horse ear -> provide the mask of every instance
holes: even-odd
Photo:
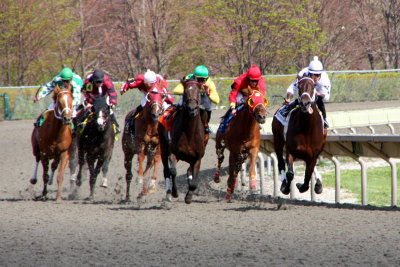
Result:
[[[267,106],[269,105],[269,101],[267,97],[264,96],[264,105]]]
[[[254,105],[254,100],[253,99],[249,97],[248,101],[248,105],[251,107],[255,106]]]

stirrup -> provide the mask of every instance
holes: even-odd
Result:
[[[208,125],[206,126],[205,126],[204,130],[206,134],[211,134],[212,132],[212,131]]]

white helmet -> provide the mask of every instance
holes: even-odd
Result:
[[[151,84],[156,83],[157,79],[156,73],[148,69],[144,75],[144,81]]]
[[[308,72],[312,74],[321,74],[323,70],[323,66],[321,62],[319,61],[318,56],[314,56],[313,60],[310,63],[308,68]]]

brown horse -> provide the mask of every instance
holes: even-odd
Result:
[[[272,130],[274,138],[274,146],[278,161],[278,167],[282,177],[281,192],[284,194],[290,194],[290,184],[294,177],[293,162],[297,159],[305,160],[306,166],[304,182],[295,184],[301,193],[306,192],[309,188],[309,183],[317,161],[318,157],[322,151],[326,142],[327,131],[323,126],[323,121],[315,102],[315,83],[311,78],[305,77],[298,82],[299,96],[299,107],[292,110],[287,119],[287,127],[284,127],[274,115],[272,123]],[[314,190],[319,195],[322,191],[322,184],[320,179],[317,179]],[[285,163],[283,157],[283,150],[286,143],[286,158],[288,170],[285,176]]]
[[[138,175],[137,179],[139,183],[143,183],[142,193],[141,191],[139,198],[156,190],[156,183],[158,167],[161,157],[159,145],[159,138],[157,129],[159,116],[163,113],[163,103],[165,96],[162,88],[160,89],[154,87],[146,96],[147,101],[142,111],[137,116],[134,122],[134,129],[136,129],[134,135],[130,128],[127,128],[127,124],[135,110],[130,111],[126,116],[125,121],[125,130],[122,139],[122,146],[125,158],[124,160],[124,164],[126,171],[126,182],[127,186],[126,191],[126,200],[129,201],[130,195],[130,186],[133,175],[132,174],[132,160],[134,155],[137,155],[139,166],[137,171]],[[151,181],[148,188],[145,181],[144,183],[143,179],[151,168],[153,166],[153,172]],[[146,156],[147,158],[147,162],[145,170],[143,170],[143,162]]]
[[[166,130],[162,123],[158,123],[158,130],[160,138],[160,143],[161,155],[163,164],[164,176],[166,183],[166,200],[171,201],[172,197],[177,198],[178,194],[175,178],[177,173],[176,170],[176,164],[177,160],[182,160],[190,164],[187,171],[188,191],[185,197],[185,203],[190,204],[192,200],[193,193],[196,189],[198,185],[199,173],[202,158],[205,153],[205,149],[208,137],[204,132],[204,127],[200,115],[200,84],[195,81],[190,80],[182,81],[184,88],[182,99],[183,106],[177,108],[172,127],[170,132]]]
[[[39,161],[41,161],[43,168],[43,187],[42,196],[36,199],[47,200],[47,183],[51,184],[53,179],[54,174],[59,164],[61,162],[57,177],[58,187],[56,198],[57,202],[62,199],[62,185],[64,177],[64,172],[69,159],[69,151],[72,141],[72,131],[71,127],[72,117],[72,97],[71,88],[62,89],[57,86],[53,93],[53,98],[55,105],[53,110],[48,110],[45,115],[46,117],[42,126],[35,125],[31,138],[33,153],[36,159],[36,164],[33,175],[30,180],[31,184],[36,184],[37,180],[37,172]],[[50,178],[48,174],[49,166],[49,161],[53,159],[51,166]]]
[[[87,122],[78,138],[78,152],[79,168],[76,183],[77,186],[81,186],[81,182],[83,167],[85,159],[88,166],[90,175],[89,183],[90,187],[90,194],[89,199],[94,199],[95,186],[98,175],[102,169],[103,177],[102,186],[107,188],[107,178],[108,168],[112,155],[115,138],[115,133],[111,119],[111,109],[107,101],[106,97],[99,97],[94,100],[92,111],[94,111],[87,116]]]
[[[258,91],[252,91],[251,95],[246,100],[243,106],[241,106],[235,116],[233,117],[224,133],[219,129],[216,136],[216,151],[218,159],[217,169],[214,176],[214,181],[219,184],[220,180],[220,173],[221,165],[224,159],[224,151],[226,147],[230,151],[229,160],[229,177],[227,183],[228,188],[225,199],[230,202],[234,190],[238,174],[242,165],[248,157],[250,160],[250,169],[249,167],[251,181],[250,188],[255,191],[256,187],[256,164],[260,143],[260,129],[259,124],[265,123],[266,117],[266,106],[268,102],[266,98]]]

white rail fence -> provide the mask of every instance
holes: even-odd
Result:
[[[400,108],[386,108],[382,109],[363,110],[340,112],[330,112],[328,118],[331,128],[332,133],[328,134],[327,141],[322,155],[332,161],[335,167],[335,202],[339,204],[341,197],[341,177],[340,173],[341,169],[340,163],[337,157],[350,157],[359,163],[361,170],[361,205],[368,205],[367,190],[367,164],[364,158],[380,158],[386,161],[391,168],[391,206],[397,206],[397,173],[396,158],[400,158],[400,135],[395,135],[395,129],[392,124],[400,123]],[[272,118],[268,118],[270,119],[263,125],[261,146],[257,165],[260,184],[260,194],[266,194],[265,187],[267,177],[272,178],[273,184],[273,196],[280,196],[280,182],[276,156],[274,152],[273,143],[273,137],[271,133],[271,124]],[[239,178],[241,179],[239,190],[246,189],[248,182],[248,176],[246,170],[246,164],[243,164],[242,171]],[[384,135],[375,135],[374,127],[378,125],[386,125],[392,134]],[[356,127],[368,127],[372,134],[364,135],[360,135],[356,134]],[[334,134],[337,129],[345,129],[346,127],[352,134]],[[310,190],[311,194],[311,200],[315,202],[316,198],[314,191]],[[218,125],[212,125],[213,132],[216,132]],[[291,194],[290,198],[296,198],[295,194]],[[314,179],[312,179],[312,189],[314,185]],[[294,186],[290,192],[296,191]]]

